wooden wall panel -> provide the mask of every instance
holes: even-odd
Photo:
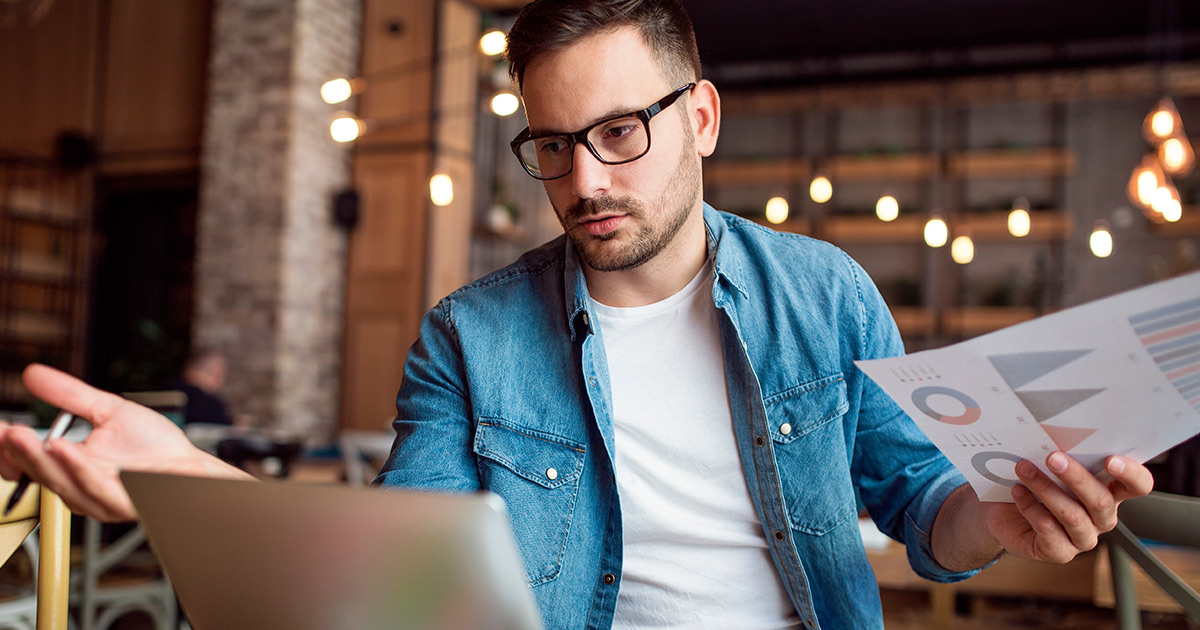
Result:
[[[209,50],[211,2],[207,0],[189,0],[185,2],[146,2],[142,0],[111,0],[109,6],[108,39],[105,74],[101,146],[102,159],[110,169],[175,170],[189,159],[193,170],[198,163],[205,98],[206,73]]]
[[[100,3],[89,0],[58,0],[39,24],[0,30],[0,150],[49,158],[54,152],[54,139],[64,129],[78,130],[90,134],[94,131],[96,56]]]
[[[430,125],[432,74],[431,69],[434,34],[435,8],[433,0],[407,0],[401,3],[390,0],[365,0],[364,5],[361,73],[367,80],[367,89],[359,98],[358,115],[369,122],[369,132],[357,142],[362,149],[384,146],[427,144],[430,140]]]
[[[380,417],[394,412],[394,398],[401,381],[404,359],[409,347],[416,338],[420,318],[427,308],[422,298],[426,248],[426,191],[424,174],[429,168],[428,152],[361,154],[355,158],[354,176],[360,195],[360,222],[351,235],[347,282],[346,347],[342,381],[344,385],[341,416],[343,428],[379,429]]]

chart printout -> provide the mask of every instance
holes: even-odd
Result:
[[[1011,502],[1010,489],[1018,481],[1013,466],[1023,458],[1047,471],[1044,460],[1051,451],[1062,450],[1107,481],[1103,463],[1109,455],[1118,454],[1143,462],[1200,432],[1200,273],[1192,273],[1029,321],[948,347],[892,358],[857,362],[858,367],[892,397],[969,481],[981,500]]]

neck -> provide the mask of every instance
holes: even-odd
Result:
[[[601,304],[616,307],[631,307],[642,306],[663,300],[683,289],[702,268],[708,256],[702,210],[693,212],[670,245],[656,256],[636,268],[622,271],[597,271],[585,264],[581,264],[590,296]]]

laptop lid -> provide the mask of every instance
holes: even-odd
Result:
[[[124,471],[121,475],[151,543],[195,630],[290,629],[541,630],[541,620],[526,581],[503,501],[493,494],[461,495],[197,478]]]

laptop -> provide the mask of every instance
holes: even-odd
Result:
[[[503,500],[492,494],[454,495],[372,489],[210,479],[124,471],[121,475],[151,543],[195,630],[331,630],[411,629],[416,630],[539,630],[543,628],[511,530]]]

